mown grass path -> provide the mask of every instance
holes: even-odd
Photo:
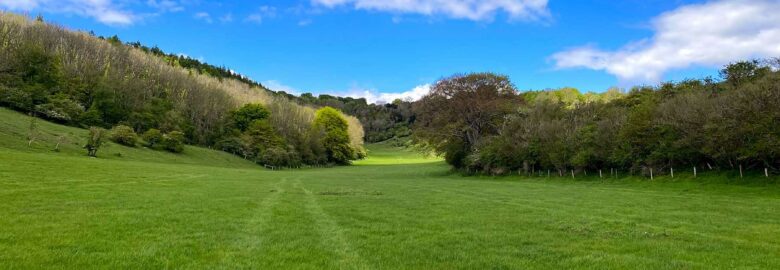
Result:
[[[645,268],[666,269],[777,269],[780,265],[780,191],[776,184],[728,185],[685,180],[573,180],[566,178],[540,179],[465,177],[449,173],[448,168],[437,159],[427,159],[410,152],[379,145],[372,147],[372,157],[345,168],[269,171],[247,166],[231,167],[229,157],[216,164],[208,164],[207,152],[168,160],[161,153],[147,159],[143,149],[127,150],[136,157],[93,159],[81,156],[0,147],[0,268],[49,268],[72,269],[103,268],[159,268],[364,269],[511,269],[574,268],[607,269]]]

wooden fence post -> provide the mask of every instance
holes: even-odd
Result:
[[[599,174],[600,178],[603,178],[602,171],[603,170],[599,169]]]
[[[650,167],[650,176],[651,180],[654,180],[653,171],[652,167],[651,169]]]
[[[671,178],[674,178],[674,171],[673,166],[671,169],[670,167]]]
[[[574,171],[572,168],[571,173],[573,180],[575,177]]]
[[[769,175],[768,172],[768,168],[765,168],[764,172],[765,170],[765,177],[767,177],[768,179]]]
[[[693,170],[694,174],[694,178],[698,177],[697,176],[697,169],[694,165]]]

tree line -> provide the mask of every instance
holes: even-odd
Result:
[[[298,97],[291,98],[301,104],[311,105],[320,107],[324,106],[336,108],[359,119],[363,126],[365,134],[365,141],[370,142],[380,142],[388,140],[392,138],[405,138],[411,136],[411,125],[415,120],[415,116],[412,110],[412,102],[397,99],[390,103],[382,104],[372,104],[367,102],[365,98],[339,97],[325,94],[316,96],[310,93],[305,93]]]
[[[262,162],[272,163],[276,166],[297,166],[305,164],[344,163],[329,156],[324,142],[327,137],[325,128],[315,123],[317,108],[303,106],[285,97],[271,93],[257,84],[253,84],[232,76],[214,76],[202,63],[191,70],[180,64],[173,65],[154,50],[122,43],[116,38],[99,38],[89,33],[72,31],[23,16],[0,12],[0,105],[53,121],[73,126],[111,128],[121,125],[130,127],[135,133],[143,134],[152,129],[158,130],[163,134],[183,134],[183,142],[220,149]],[[256,135],[246,136],[247,129],[236,131],[235,118],[245,104],[254,104],[268,111],[267,115],[256,121],[264,121],[265,127],[256,126],[271,137],[258,140]],[[357,118],[339,114],[348,123],[346,129],[353,160],[363,155],[363,128]],[[258,145],[270,142],[274,145]]]
[[[724,67],[720,73],[720,79],[706,78],[663,83],[657,86],[637,86],[626,92],[615,89],[599,94],[582,94],[573,89],[519,92],[507,77],[490,73],[457,75],[437,81],[430,94],[413,105],[416,114],[415,139],[443,154],[449,164],[461,170],[474,173],[497,174],[542,172],[557,175],[592,173],[602,170],[612,172],[618,170],[636,175],[671,174],[674,168],[681,169],[758,171],[764,173],[780,171],[780,60],[739,61]]]

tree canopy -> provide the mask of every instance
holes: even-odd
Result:
[[[355,150],[350,144],[350,140],[348,132],[348,124],[341,112],[331,107],[325,107],[320,109],[316,112],[313,124],[314,129],[320,132],[324,133],[323,144],[327,153],[328,161],[341,164],[347,164],[356,158]]]

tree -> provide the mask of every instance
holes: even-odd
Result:
[[[88,152],[88,156],[93,157],[97,157],[97,152],[104,143],[106,130],[98,127],[90,127],[87,139],[87,143],[84,147]]]
[[[497,134],[504,122],[505,116],[515,110],[520,103],[516,88],[506,76],[489,73],[477,73],[465,75],[458,75],[438,81],[433,87],[428,95],[424,96],[414,108],[417,116],[415,126],[417,138],[422,140],[434,146],[438,152],[446,154],[449,163],[458,167],[464,165],[463,159],[470,153],[475,151],[484,137]]]
[[[254,121],[259,120],[268,119],[270,115],[270,111],[263,106],[259,104],[246,104],[231,114],[233,123],[236,128],[242,132],[247,130]]]
[[[742,84],[756,79],[762,77],[771,72],[771,68],[766,65],[762,65],[761,61],[757,60],[751,60],[749,61],[740,61],[728,65],[720,71],[721,77],[727,81],[732,86],[738,86]]]
[[[30,121],[28,137],[28,147],[32,146],[32,144],[37,138],[40,132],[39,131],[38,119],[33,115],[31,113],[30,117]]]
[[[313,124],[313,128],[324,133],[322,142],[327,154],[328,161],[340,164],[346,164],[355,159],[355,152],[350,143],[350,139],[348,131],[348,122],[339,111],[331,107],[324,107],[316,112]]]

